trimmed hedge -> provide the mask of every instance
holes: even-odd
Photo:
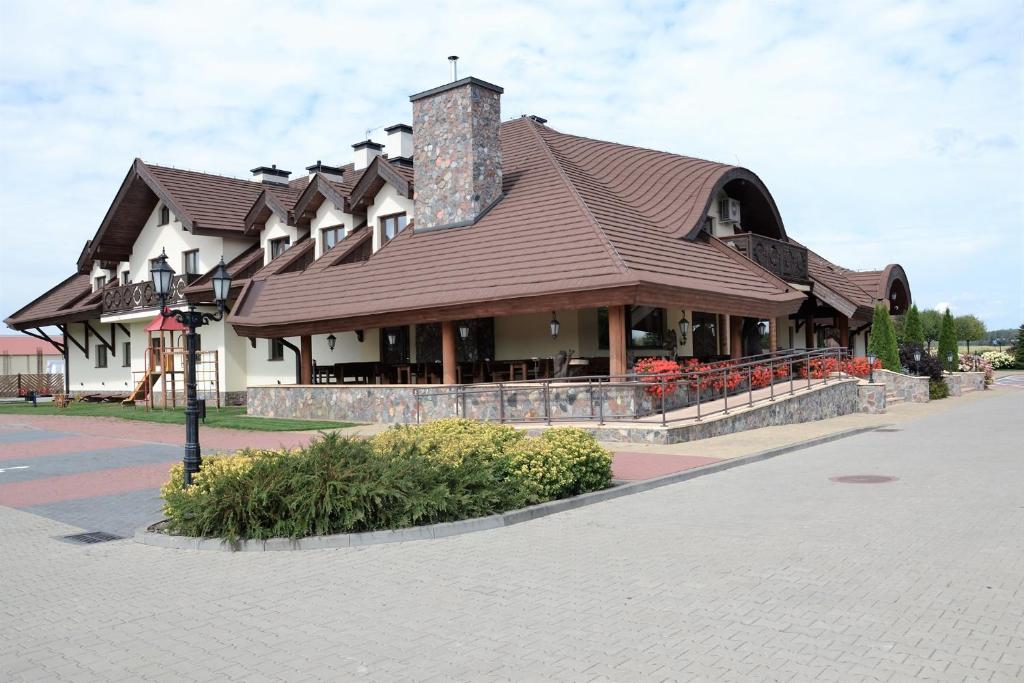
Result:
[[[533,439],[510,427],[452,418],[420,426],[397,426],[369,440],[342,438],[334,434],[321,434],[305,448],[289,451],[246,450],[234,455],[206,457],[189,490],[182,489],[182,465],[173,466],[170,479],[161,490],[168,533],[204,537],[217,537],[235,543],[245,539],[288,538],[390,529],[460,520],[494,514],[549,500],[605,488],[611,484],[611,456],[590,434],[575,428],[554,428]]]

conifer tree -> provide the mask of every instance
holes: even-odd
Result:
[[[950,372],[958,371],[959,365],[958,342],[956,338],[955,324],[954,319],[948,307],[943,316],[938,349],[939,359],[944,369]]]
[[[1024,369],[1024,324],[1021,324],[1019,329],[1015,346],[1015,353],[1016,367],[1019,369]]]
[[[878,304],[875,308],[868,348],[868,352],[876,357],[881,363],[883,368],[896,372],[900,372],[901,368],[895,330],[889,313],[885,304]]]
[[[923,348],[925,343],[924,333],[919,312],[916,305],[912,305],[906,316],[905,327],[905,338],[907,342],[919,345]]]

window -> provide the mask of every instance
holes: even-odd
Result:
[[[382,246],[391,240],[406,227],[407,221],[406,213],[400,213],[382,217],[379,219],[380,227],[380,242]]]
[[[199,274],[198,254],[198,250],[190,250],[182,253],[183,271],[185,275],[195,275]]]
[[[95,345],[95,368],[107,368],[107,348],[102,345]]]
[[[290,243],[290,237],[281,237],[283,238],[274,239],[269,241],[270,256],[271,260],[275,259],[286,251]]]
[[[628,347],[634,349],[655,349],[664,347],[665,337],[664,309],[647,306],[629,306],[626,310],[628,328]]]
[[[131,283],[130,274],[130,270],[124,270],[121,274],[121,285],[127,285]]]
[[[122,367],[131,367],[131,342],[122,342]]]
[[[269,339],[268,343],[269,352],[268,361],[282,361],[284,357],[284,345],[282,339]]]
[[[104,287],[106,283],[107,277],[105,276],[98,276],[94,278],[94,289],[98,291]]]
[[[159,214],[159,220],[158,225],[167,225],[170,221],[170,212],[168,206],[161,206]]]
[[[345,235],[345,229],[343,225],[339,225],[321,229],[321,250],[325,252],[335,246]]]

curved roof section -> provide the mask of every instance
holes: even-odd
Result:
[[[757,175],[745,168],[653,150],[565,134],[535,123],[560,163],[570,175],[579,175],[613,196],[622,211],[631,214],[633,219],[660,229],[672,237],[681,237],[692,240],[700,233],[709,210],[718,192],[737,181],[752,189],[762,197],[773,225],[768,230],[775,238],[786,239],[783,223],[771,194]]]

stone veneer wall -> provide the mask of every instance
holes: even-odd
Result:
[[[945,376],[945,380],[949,389],[950,396],[961,396],[963,392],[981,390],[985,389],[985,372],[957,372]]]
[[[869,383],[863,383],[858,386],[859,397],[860,412],[872,414],[886,413],[886,385],[877,383],[873,384]]]
[[[502,161],[499,137],[501,88],[473,78],[467,78],[445,86],[412,96],[414,146],[416,161],[414,172],[416,230],[472,224],[480,213],[498,199],[502,191]]]
[[[688,442],[763,427],[814,421],[859,412],[861,406],[859,384],[857,379],[846,379],[819,386],[809,391],[790,396],[782,396],[774,402],[757,404],[753,408],[711,418],[699,423],[692,422],[664,428],[656,427],[608,425],[583,427],[601,441],[610,442],[667,444]],[[534,434],[542,431],[536,428],[527,431]]]
[[[930,402],[928,377],[911,376],[886,370],[874,370],[874,382],[885,384],[888,392],[902,398],[907,402],[920,403]]]

